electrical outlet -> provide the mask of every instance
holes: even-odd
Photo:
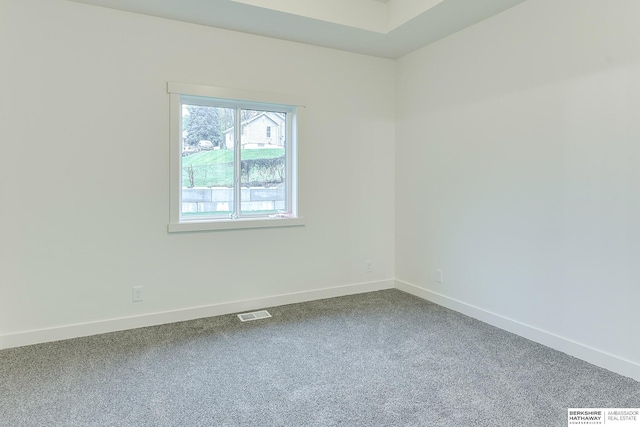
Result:
[[[436,269],[435,272],[435,281],[438,283],[443,283],[443,271],[440,269]]]
[[[366,273],[370,273],[373,271],[372,262],[371,260],[367,260],[366,262],[365,260],[364,271]]]
[[[132,301],[135,302],[139,302],[143,301],[143,286],[136,286],[132,288]]]

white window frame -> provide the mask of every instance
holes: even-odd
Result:
[[[296,116],[299,112],[299,108],[304,106],[300,99],[287,95],[265,93],[190,84],[169,82],[167,88],[170,98],[170,218],[168,232],[183,232],[299,226],[304,225],[304,219],[299,215],[298,206],[297,169]],[[221,102],[246,108],[255,108],[258,103],[262,106],[284,107],[292,113],[287,115],[287,124],[290,128],[290,137],[286,147],[287,157],[287,215],[283,216],[276,215],[253,217],[226,218],[202,218],[186,219],[181,215],[182,197],[182,140],[181,136],[182,106],[181,96],[190,97],[199,97],[199,105],[207,105],[207,100],[218,107]],[[240,196],[239,184],[235,183],[234,189],[236,197]],[[239,141],[235,141],[234,147],[239,145]],[[239,155],[235,162],[240,162]]]

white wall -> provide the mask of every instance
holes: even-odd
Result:
[[[613,356],[605,365],[615,358],[628,374],[640,379],[640,342],[637,338],[640,294],[640,25],[640,3],[636,0],[530,0],[492,18],[400,59],[397,68],[396,205],[396,276],[402,286],[413,285],[431,297],[516,330],[529,330],[529,334],[591,358]],[[444,270],[444,284],[434,283],[435,268]]]
[[[0,222],[3,228],[0,246],[0,337],[6,346],[65,336],[64,326],[281,295],[393,279],[393,214],[394,65],[392,61],[105,9],[61,0],[0,0],[0,147]],[[166,81],[201,84],[304,96],[309,106],[301,113],[299,138],[300,210],[307,222],[306,227],[219,232],[168,234],[169,208],[169,98],[166,92]],[[131,287],[144,285],[145,302],[131,303]],[[109,326],[72,330],[69,334],[98,332]],[[35,199],[43,201],[39,209],[25,209],[26,202]],[[32,335],[27,332],[60,327],[63,331]],[[364,274],[364,260],[373,260],[373,273]],[[145,187],[149,198],[139,201],[137,187]],[[125,321],[113,324],[123,328],[141,324]],[[380,193],[389,195],[389,203],[378,204]],[[135,212],[126,208],[143,202]]]

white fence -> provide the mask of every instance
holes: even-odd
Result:
[[[233,189],[225,187],[201,188],[182,188],[182,213],[211,212],[228,212],[233,210]],[[286,205],[285,201],[286,197],[285,187],[283,185],[276,187],[253,187],[241,189],[241,209],[247,211],[274,211],[285,209]]]

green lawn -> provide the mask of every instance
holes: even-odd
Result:
[[[229,186],[233,184],[233,150],[210,150],[182,157],[182,165],[183,187],[191,187],[191,181],[189,175],[189,171],[193,170],[193,186],[198,187]],[[242,160],[273,158],[279,157],[285,154],[284,148],[278,149],[242,149]]]

